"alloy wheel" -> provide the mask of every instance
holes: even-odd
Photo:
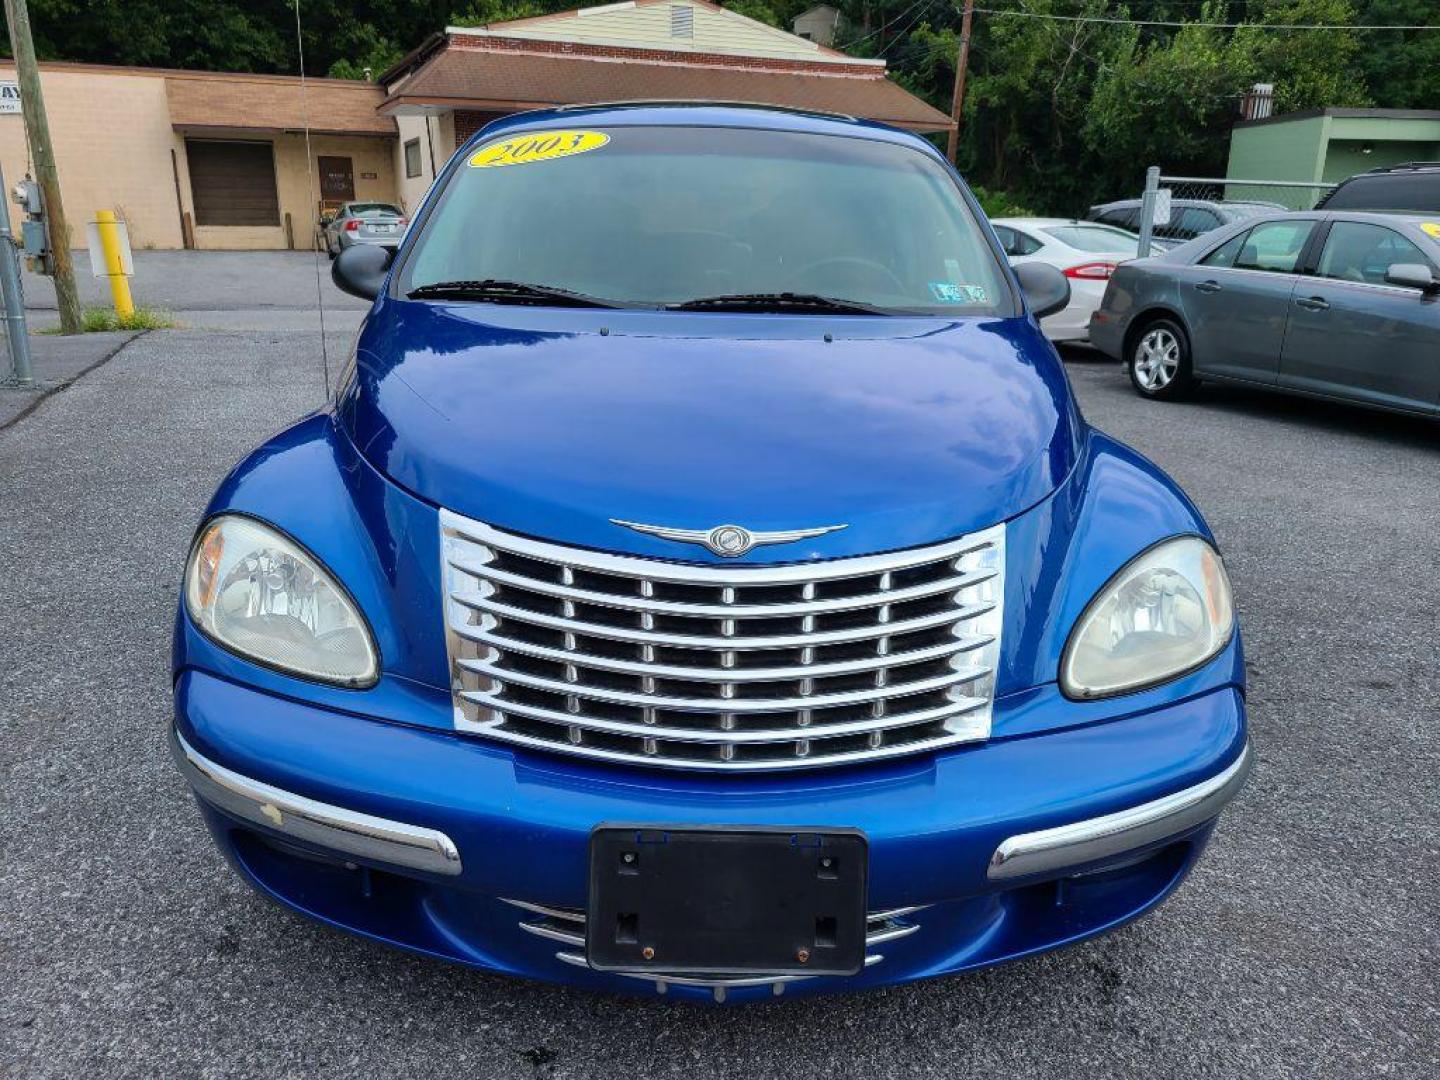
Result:
[[[1173,381],[1179,368],[1181,349],[1180,341],[1171,330],[1161,327],[1156,327],[1145,334],[1138,344],[1134,359],[1134,372],[1137,381],[1144,390],[1155,391],[1163,389]]]

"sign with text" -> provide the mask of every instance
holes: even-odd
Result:
[[[22,112],[19,86],[17,82],[11,81],[0,81],[0,114],[18,114]]]

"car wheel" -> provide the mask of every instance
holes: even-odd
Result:
[[[1163,318],[1146,323],[1133,340],[1128,361],[1128,371],[1133,387],[1142,396],[1155,399],[1172,400],[1186,396],[1195,386],[1188,340],[1182,328],[1174,320]]]

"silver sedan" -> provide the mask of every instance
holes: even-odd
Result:
[[[397,247],[409,222],[402,210],[393,204],[374,202],[350,202],[342,205],[333,218],[323,224],[322,235],[327,252],[332,259],[347,248],[359,244],[376,245],[393,248]]]
[[[1091,343],[1125,364],[1135,390],[1144,397],[1163,399],[1181,398],[1201,380],[1224,380],[1418,414],[1440,415],[1440,214],[1429,216],[1324,211],[1266,215],[1224,227],[1155,257],[1120,264],[1090,325]]]

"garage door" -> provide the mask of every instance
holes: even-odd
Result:
[[[200,226],[279,226],[280,220],[272,144],[267,142],[250,142],[195,140],[186,139],[186,147],[196,224]]]

